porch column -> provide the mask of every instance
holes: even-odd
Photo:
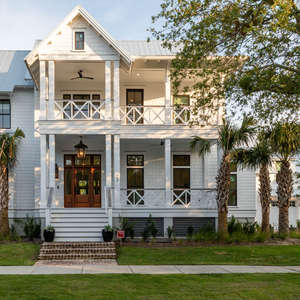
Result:
[[[119,85],[120,80],[119,71],[119,60],[115,61],[114,62],[114,77],[113,81],[114,93],[114,120],[119,120],[120,118],[119,108],[120,106],[120,92],[119,88],[120,84]]]
[[[111,141],[112,143],[111,135],[107,134],[109,135],[105,135],[105,188],[109,191],[112,185],[112,178],[111,169],[112,165],[111,160]],[[107,205],[109,204],[107,203],[106,203]],[[106,195],[107,197],[107,192]]]
[[[121,207],[120,198],[120,135],[114,135],[114,207]]]
[[[171,197],[172,199],[171,190],[171,140],[169,139],[165,139],[165,188],[166,206],[169,207],[171,203]]]
[[[55,188],[55,135],[51,134],[50,136],[49,134],[49,188]]]
[[[40,114],[39,119],[41,120],[45,120],[46,118],[46,62],[44,61],[40,61]]]
[[[55,66],[54,61],[49,61],[48,64],[48,119],[50,120],[54,120],[54,114],[55,88]]]
[[[168,65],[165,74],[165,124],[167,125],[171,125],[171,85],[170,74],[169,63]]]
[[[46,135],[40,135],[40,207],[42,208],[46,208],[47,204],[47,156],[47,146]]]
[[[105,119],[107,120],[111,120],[111,61],[105,61]]]

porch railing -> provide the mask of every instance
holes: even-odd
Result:
[[[173,189],[169,191],[165,189],[161,188],[128,189],[127,189],[123,188],[121,190],[121,207],[132,208],[187,208],[210,209],[217,209],[216,200],[216,190],[214,189],[197,188],[183,189]]]
[[[54,116],[56,120],[105,120],[105,100],[55,100]]]

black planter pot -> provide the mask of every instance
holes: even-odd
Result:
[[[43,232],[43,234],[45,242],[53,242],[55,235],[55,230],[51,231],[50,231],[46,229]]]
[[[107,231],[103,229],[102,231],[102,235],[104,242],[111,242],[113,238],[114,232],[112,231]]]

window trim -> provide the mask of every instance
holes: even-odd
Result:
[[[86,50],[86,33],[85,29],[79,28],[73,30],[73,48],[72,46],[73,51],[80,52],[85,52]],[[83,33],[84,37],[83,45],[83,49],[76,49],[76,33]]]
[[[228,207],[231,208],[237,208],[238,206],[238,166],[236,166],[236,171],[234,171],[230,172],[230,176],[233,175],[235,175],[236,179],[236,187],[235,191],[236,203],[235,205],[229,205],[229,204],[228,202]],[[229,203],[229,198],[228,201]]]
[[[1,118],[3,116],[9,116],[9,127],[2,127],[2,123],[0,123],[0,130],[7,130],[11,129],[11,116],[12,118],[11,109],[11,101],[8,97],[7,99],[0,99],[0,104],[3,101],[8,101],[9,103],[8,102],[9,106],[9,113],[1,113],[0,111],[0,114]]]

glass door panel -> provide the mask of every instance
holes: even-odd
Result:
[[[129,112],[128,118],[133,122],[139,124],[143,124],[143,120],[142,115],[143,115],[144,95],[144,90],[142,89],[127,89],[126,100],[127,106],[132,106],[135,108],[128,107],[127,109],[127,113]]]

